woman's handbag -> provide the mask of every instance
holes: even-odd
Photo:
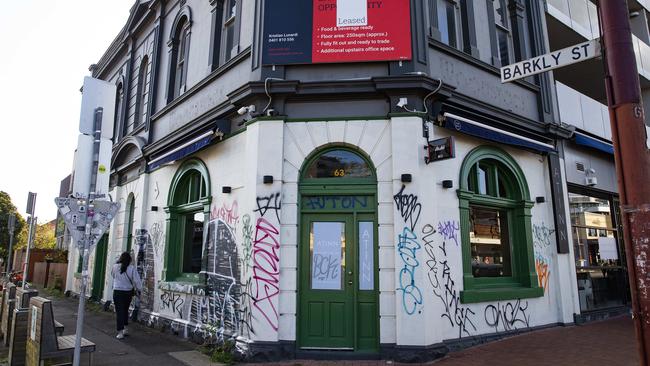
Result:
[[[131,279],[129,275],[128,274],[128,268],[125,273],[131,284],[133,288],[132,293],[133,297],[135,298],[134,303],[134,307],[130,317],[133,321],[138,321],[139,305],[140,301],[138,292]]]

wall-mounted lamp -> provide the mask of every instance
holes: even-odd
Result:
[[[151,206],[151,211],[158,211],[158,206]]]
[[[453,188],[453,181],[451,180],[443,180],[442,183],[442,187],[446,189],[450,189]]]
[[[222,193],[229,193],[227,194],[231,193],[232,189],[232,187],[230,186],[222,186]]]
[[[408,183],[412,182],[412,175],[410,174],[402,174],[401,177],[401,182],[404,183]]]
[[[274,181],[274,179],[272,175],[264,175],[263,178],[263,183],[266,184],[272,184]]]
[[[543,196],[539,196],[535,198],[536,203],[544,203],[545,201],[545,197]]]

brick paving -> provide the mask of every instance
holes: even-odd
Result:
[[[433,366],[481,366],[485,365],[514,366],[533,366],[564,365],[578,366],[585,365],[614,365],[618,366],[639,365],[633,323],[629,316],[622,316],[607,320],[590,323],[580,326],[555,327],[519,335],[452,353],[441,359],[428,363]],[[407,365],[384,360],[380,361],[327,361],[294,360],[285,362],[264,364],[266,366],[353,366]]]
[[[468,366],[491,365],[507,366],[590,365],[639,365],[633,323],[629,316],[621,316],[607,320],[589,323],[581,326],[555,327],[519,335],[452,353],[441,359],[427,363],[433,366]],[[158,366],[196,364],[196,362],[180,362],[181,357],[175,355],[195,349],[195,345],[176,337],[135,324],[131,326],[132,336],[124,342],[114,339],[114,314],[110,313],[87,311],[84,327],[84,336],[94,341],[99,347],[94,359],[96,366],[145,364]],[[267,363],[263,366],[352,366],[405,365],[387,360],[373,361],[335,361],[289,360],[283,362]],[[76,317],[76,300],[68,299],[55,299],[53,303],[55,317],[66,325],[66,334],[74,333],[74,325]]]

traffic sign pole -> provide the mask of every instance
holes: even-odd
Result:
[[[95,189],[101,138],[101,131],[103,108],[96,108],[94,115],[94,130],[93,163],[91,173],[90,186],[88,192],[90,192],[85,203],[85,229],[82,253],[82,263],[81,284],[77,317],[75,346],[73,360],[73,366],[79,366],[80,358],[80,350],[83,328],[83,324],[85,308],[86,292],[88,281],[88,267],[89,251],[94,245],[95,236],[91,233],[93,224]]]
[[[5,266],[5,270],[7,278],[11,277],[10,276],[12,256],[13,246],[15,227],[15,221],[16,217],[13,213],[9,215],[8,220],[9,242],[8,254],[7,261]]]
[[[31,218],[28,235],[28,239],[25,259],[24,262],[22,287],[27,290],[29,287],[27,280],[29,269],[29,263],[31,248],[35,235],[37,218],[31,215]]]
[[[650,365],[650,294],[647,290],[650,277],[650,246],[650,184],[650,152],[646,146],[646,132],[638,71],[632,41],[627,0],[608,0],[599,2],[599,11],[602,33],[607,95],[621,207],[626,258],[639,356],[641,365]]]

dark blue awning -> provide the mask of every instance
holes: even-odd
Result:
[[[210,131],[180,146],[179,147],[153,159],[148,165],[148,170],[150,171],[164,164],[178,160],[195,153],[210,144],[213,138],[213,132]]]
[[[531,149],[540,152],[555,152],[555,146],[509,132],[458,116],[449,113],[445,113],[445,119],[443,123],[443,127],[487,140],[509,145]]]
[[[574,135],[574,142],[579,145],[589,147],[609,154],[614,155],[614,150],[613,145],[589,136],[576,132]]]

